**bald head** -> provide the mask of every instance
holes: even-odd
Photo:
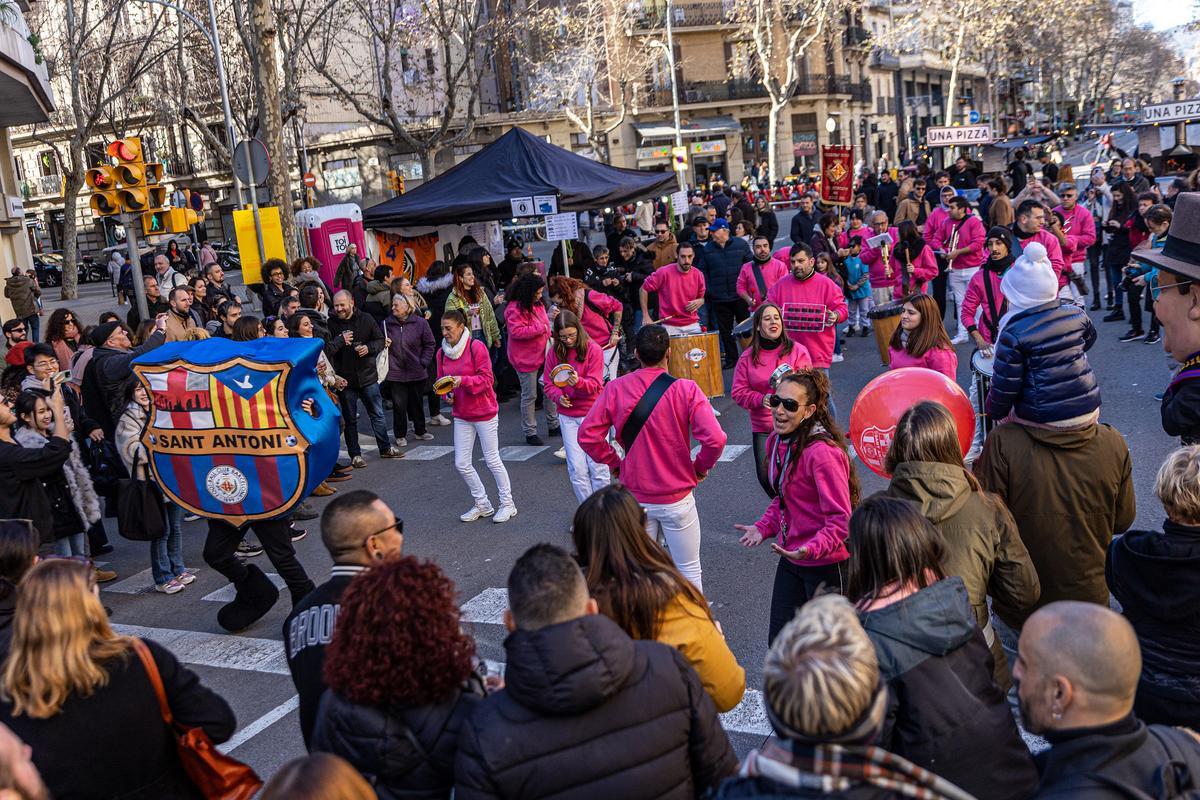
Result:
[[[1099,725],[1118,720],[1130,713],[1142,666],[1140,647],[1133,629],[1125,618],[1105,607],[1089,603],[1062,601],[1046,605],[1028,619],[1021,633],[1018,663],[1013,676],[1019,681],[1022,712],[1034,731]]]
[[[337,317],[343,319],[348,319],[353,315],[354,309],[354,300],[352,294],[345,290],[340,290],[334,296],[333,302],[334,312]]]
[[[367,536],[376,531],[380,531],[396,520],[388,506],[374,493],[362,489],[342,494],[332,500],[323,511],[320,524],[322,541],[335,564],[349,564],[368,563],[364,543]]]

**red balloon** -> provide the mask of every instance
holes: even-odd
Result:
[[[911,367],[891,370],[880,375],[866,385],[855,400],[850,415],[850,440],[859,459],[872,471],[885,478],[892,477],[882,469],[899,420],[907,410],[919,402],[927,400],[939,403],[948,409],[954,418],[962,453],[965,457],[971,446],[976,423],[975,412],[964,390],[943,374],[926,368]]]

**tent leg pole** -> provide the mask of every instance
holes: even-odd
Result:
[[[562,259],[564,276],[570,277],[570,268],[567,245],[567,241],[565,240],[560,240],[560,244]]]

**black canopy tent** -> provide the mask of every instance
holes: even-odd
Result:
[[[645,172],[608,166],[569,152],[515,126],[498,139],[456,166],[410,192],[364,210],[363,226],[376,229],[457,224],[507,219],[512,216],[511,199],[536,195],[557,195],[559,212],[581,211],[622,204],[675,191],[679,186],[672,172]]]

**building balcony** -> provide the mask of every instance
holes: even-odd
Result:
[[[715,103],[762,98],[767,96],[766,88],[760,82],[751,80],[730,80],[728,81],[694,81],[684,82],[679,89],[679,102],[681,106],[708,103]],[[652,107],[668,107],[672,105],[672,90],[668,87],[652,87],[647,90],[646,105]]]
[[[62,176],[58,174],[51,175],[28,178],[22,182],[21,189],[22,197],[26,200],[33,200],[62,197]]]
[[[866,28],[859,26],[848,26],[843,32],[842,38],[844,47],[856,47],[864,45],[868,43],[871,37],[870,33]]]
[[[714,27],[731,22],[732,3],[719,2],[672,2],[671,7],[673,28],[678,29]],[[666,23],[667,6],[665,2],[659,2],[643,1],[633,12],[632,27],[634,32],[656,31],[665,27]]]
[[[896,70],[900,69],[900,56],[895,52],[888,49],[876,47],[872,51],[870,55],[869,64],[871,67],[888,70]]]
[[[0,13],[0,127],[46,122],[54,108],[53,97],[46,65],[30,42],[30,33],[20,13],[15,7]]]
[[[865,81],[859,83],[849,85],[851,102],[863,103],[868,105],[871,104],[873,98],[872,93],[872,87],[869,82]]]

